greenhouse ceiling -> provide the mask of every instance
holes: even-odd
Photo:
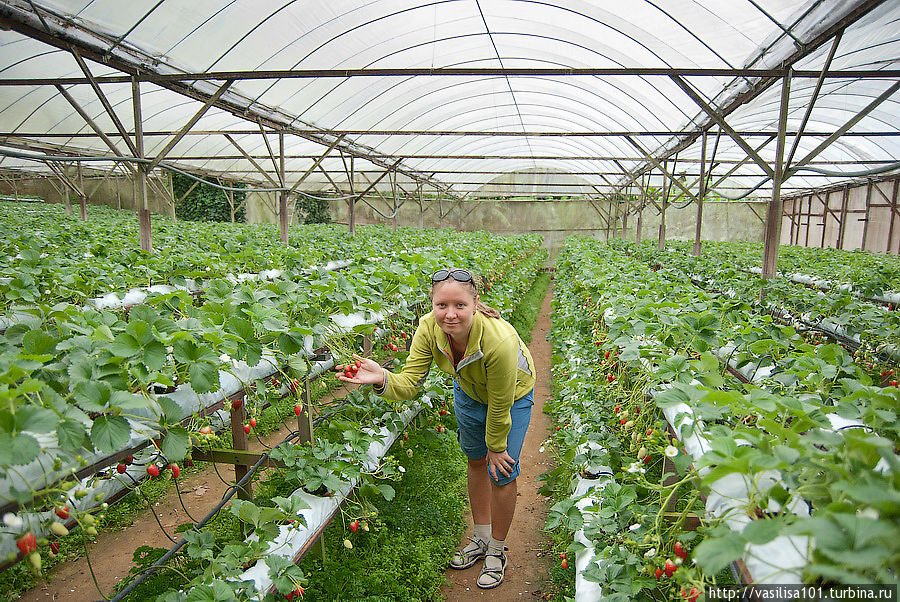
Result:
[[[2,0],[0,6],[0,169],[50,172],[63,157],[72,162],[79,156],[101,170],[143,159],[144,168],[165,166],[270,188],[316,193],[347,194],[379,189],[474,198],[486,183],[517,180],[508,174],[539,174],[578,195],[602,198],[640,182],[659,185],[668,173],[675,190],[696,192],[702,169],[708,186],[723,197],[769,197],[777,179],[783,193],[819,188],[896,169],[900,158],[900,1],[664,0],[599,1],[475,0],[337,2],[269,0]]]

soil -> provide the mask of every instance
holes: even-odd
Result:
[[[503,584],[494,589],[482,590],[476,584],[483,563],[479,562],[472,567],[461,571],[448,569],[446,574],[447,582],[441,591],[447,602],[466,602],[470,600],[487,599],[497,602],[550,599],[548,575],[553,561],[549,553],[548,539],[543,530],[549,510],[548,499],[538,493],[540,483],[536,477],[551,469],[549,454],[539,451],[551,430],[550,418],[543,412],[544,402],[550,398],[550,364],[551,350],[547,338],[550,328],[550,310],[551,288],[544,300],[529,346],[535,364],[536,382],[531,420],[520,459],[521,472],[518,478],[518,495],[516,511],[506,543],[508,563]],[[469,514],[469,529],[466,535],[472,535],[471,518]]]
[[[537,493],[537,476],[549,470],[548,457],[539,450],[550,429],[549,419],[543,412],[543,404],[549,397],[550,349],[546,339],[549,330],[550,296],[548,292],[533,333],[530,347],[535,363],[537,378],[531,423],[520,459],[521,468],[516,516],[507,541],[509,562],[504,583],[494,590],[480,590],[475,584],[482,563],[464,571],[447,570],[447,583],[441,591],[448,602],[464,601],[484,597],[497,601],[521,599],[527,594],[543,600],[551,560],[547,557],[546,538],[542,532],[548,509],[547,499]],[[135,549],[140,545],[168,548],[178,539],[173,532],[178,525],[202,518],[221,500],[229,485],[222,480],[234,479],[233,468],[219,467],[220,479],[213,467],[187,475],[179,482],[178,490],[190,517],[185,511],[174,488],[155,503],[153,509],[161,524],[174,541],[168,539],[152,515],[143,514],[128,528],[116,532],[102,531],[90,547],[90,566],[86,557],[55,566],[48,578],[18,598],[22,602],[57,600],[68,602],[94,601],[100,599],[92,572],[103,594],[109,598],[117,583],[129,574]],[[287,430],[283,429],[261,439],[268,448],[283,440]],[[342,385],[323,400],[326,404],[331,399],[345,397],[349,389]],[[251,438],[250,451],[260,453],[265,449],[258,439]]]

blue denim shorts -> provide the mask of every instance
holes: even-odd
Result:
[[[485,432],[487,412],[487,405],[479,402],[465,393],[458,384],[454,381],[454,408],[458,426],[457,435],[461,450],[471,460],[486,458],[488,450],[485,439]],[[508,478],[500,474],[498,479],[490,478],[498,485],[505,485],[516,479],[520,472],[519,460],[526,432],[530,422],[534,390],[515,401],[510,411],[512,426],[507,438],[507,452],[516,462]],[[484,468],[488,470],[487,461]]]

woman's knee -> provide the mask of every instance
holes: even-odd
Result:
[[[467,460],[469,469],[477,470],[484,469],[486,462],[486,456],[479,459],[474,459],[468,458]]]

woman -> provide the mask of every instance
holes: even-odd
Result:
[[[497,587],[503,580],[507,563],[505,541],[515,510],[517,492],[516,479],[520,472],[519,459],[533,404],[534,364],[529,351],[512,326],[500,317],[499,312],[481,303],[472,273],[464,269],[441,269],[432,274],[431,296],[432,311],[421,318],[411,344],[410,352],[402,372],[395,374],[383,369],[377,362],[355,356],[362,364],[354,377],[337,376],[350,383],[375,385],[377,393],[391,399],[412,399],[422,385],[433,362],[454,378],[454,407],[458,425],[458,439],[462,450],[468,458],[467,478],[469,499],[474,522],[474,532],[469,544],[456,552],[450,566],[455,569],[467,569],[484,557],[484,564],[476,585],[485,589]]]

